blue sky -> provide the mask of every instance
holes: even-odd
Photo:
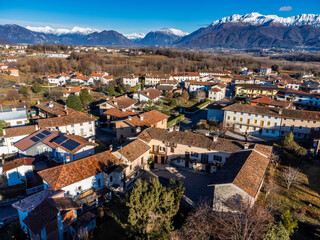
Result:
[[[235,14],[244,14],[254,12],[258,12],[262,14],[275,14],[283,17],[292,16],[304,13],[309,13],[320,14],[320,0],[268,0],[263,1],[251,0],[208,0],[204,1],[190,0],[179,1],[169,0],[160,0],[156,1],[148,0],[111,0],[100,1],[92,0],[80,0],[76,1],[72,0],[32,0],[28,1],[22,0],[0,0],[0,24],[14,23],[23,26],[50,26],[56,28],[71,28],[75,26],[97,28],[103,30],[114,30],[124,33],[142,32],[146,33],[151,30],[155,30],[165,27],[176,28],[186,32],[192,32],[203,26],[209,25],[212,21]],[[278,10],[283,7],[284,12]]]

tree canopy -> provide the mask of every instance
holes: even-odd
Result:
[[[158,239],[168,235],[173,230],[172,223],[172,218],[178,213],[180,200],[184,191],[181,182],[174,180],[170,181],[170,186],[167,188],[162,186],[157,178],[152,178],[149,183],[146,181],[137,180],[131,194],[127,205],[129,208],[129,215],[128,220],[131,230],[135,236],[145,237]]]
[[[6,126],[7,128],[7,125],[5,121],[4,120],[0,120],[0,136],[3,136],[3,130]]]
[[[80,111],[82,110],[82,104],[80,98],[77,96],[72,94],[68,96],[67,100],[66,104],[67,102],[67,107],[71,108],[75,110]]]
[[[87,104],[92,102],[92,97],[89,92],[87,88],[86,90],[85,88],[81,90],[79,96],[80,100],[82,104]]]

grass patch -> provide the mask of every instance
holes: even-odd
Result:
[[[176,115],[172,117],[171,117],[167,120],[169,120],[167,123],[167,127],[169,127],[174,124],[178,122],[179,121],[180,121],[185,118],[185,115],[183,114],[180,114]]]
[[[210,103],[211,101],[209,100],[207,100],[201,103],[194,104],[194,105],[190,107],[185,109],[187,112],[194,112],[204,107]]]

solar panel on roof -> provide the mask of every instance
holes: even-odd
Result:
[[[71,151],[72,151],[80,145],[81,144],[71,139],[67,140],[69,141],[64,142],[61,146]]]
[[[39,140],[39,138],[38,138],[34,136],[35,137],[33,137],[29,139],[35,142],[38,142]]]
[[[54,143],[60,144],[69,138],[65,137],[67,136],[62,136],[53,141],[56,142]]]
[[[50,135],[51,132],[47,130],[45,130],[41,133],[43,134],[48,135]]]
[[[40,133],[35,136],[41,139],[45,138],[46,136]]]

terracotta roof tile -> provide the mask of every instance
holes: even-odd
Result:
[[[138,114],[140,113],[136,111],[135,112],[127,110],[125,111],[120,110],[120,109],[115,108],[111,108],[107,110],[103,113],[106,115],[108,115],[119,118],[125,118],[129,116],[139,115]]]
[[[118,159],[111,154],[109,150],[101,153],[97,154],[75,161],[62,165],[56,167],[43,170],[38,173],[46,182],[52,189],[57,190],[74,183],[95,175],[103,171],[104,167],[118,163]]]
[[[47,129],[42,129],[38,131],[37,131],[30,135],[22,139],[13,145],[22,151],[24,151],[29,148],[39,143],[39,142],[43,142],[45,139],[54,134],[54,132],[52,132]],[[44,136],[43,138],[39,138],[35,135],[37,135],[40,134]],[[42,133],[46,131],[50,133],[48,134],[44,134]],[[35,137],[37,141],[33,141],[32,138]]]
[[[124,121],[130,125],[133,126],[137,127],[138,126],[152,126],[152,125],[169,118],[169,116],[160,112],[156,110],[154,110],[147,112],[143,113],[138,116],[134,116],[125,120]]]
[[[149,145],[138,139],[133,141],[132,141],[123,147],[119,150],[118,151],[119,155],[124,157],[128,160],[132,162],[133,161],[146,152],[151,148]]]
[[[4,173],[8,171],[16,168],[17,167],[23,166],[26,165],[33,165],[35,158],[24,157],[22,158],[17,159],[7,162],[5,162],[3,166],[3,171]]]
[[[136,101],[131,98],[130,98],[126,96],[121,96],[116,98],[115,98],[108,101],[108,103],[116,108],[121,109],[125,109],[130,107],[136,103]]]
[[[15,127],[7,128],[6,127],[4,137],[6,138],[18,136],[28,135],[35,132],[37,129],[37,125],[28,125],[26,126]]]
[[[91,142],[90,142],[84,138],[80,136],[76,135],[68,135],[64,134],[62,135],[66,137],[65,141],[60,142],[59,144],[55,142],[55,139],[59,137],[60,136],[56,136],[56,138],[52,138],[48,141],[47,142],[43,141],[45,143],[49,142],[47,143],[54,145],[52,146],[58,147],[72,154],[76,152],[85,146],[92,145],[92,146],[96,146],[99,144]],[[75,148],[72,150],[70,150],[64,147],[63,145],[67,140],[71,139],[80,144]]]
[[[155,89],[151,87],[149,88],[148,88],[137,93],[137,94],[141,94],[151,99],[154,99],[160,96],[162,92],[159,90]]]

